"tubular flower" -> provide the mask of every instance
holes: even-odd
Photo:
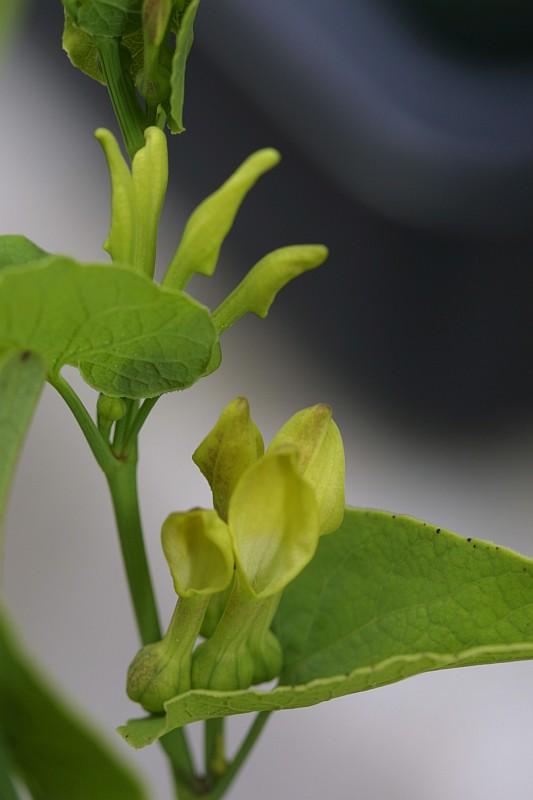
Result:
[[[270,628],[283,590],[312,559],[321,534],[329,533],[341,524],[344,504],[344,456],[341,438],[328,406],[321,405],[299,412],[279,432],[264,456],[250,444],[257,442],[257,429],[250,417],[247,401],[240,397],[226,408],[214,428],[195,453],[194,459],[210,483],[216,505],[223,508],[235,556],[236,574],[229,597],[216,596],[211,604],[208,624],[202,631],[209,639],[194,652],[192,677],[194,688],[237,689],[274,678],[281,670],[282,655],[280,646]],[[234,444],[231,453],[225,449],[230,441]]]
[[[240,396],[227,405],[216,424],[192,456],[211,486],[216,511],[196,509],[169,515],[162,528],[162,543],[179,599],[168,630],[161,641],[144,647],[133,661],[128,674],[128,695],[150,711],[160,712],[169,698],[191,689],[235,690],[271,680],[280,675],[283,657],[280,645],[270,627],[284,589],[313,558],[321,535],[330,533],[341,523],[344,504],[344,455],[341,437],[329,407],[320,404],[297,413],[278,431],[266,453],[260,432],[250,416],[248,401]],[[207,639],[195,649],[196,640],[200,633]]]
[[[168,561],[175,588],[179,598],[167,632],[161,641],[146,646],[137,654],[128,671],[127,691],[130,698],[140,703],[147,711],[158,712],[162,711],[167,700],[191,688],[191,657],[211,596],[226,589],[233,577],[234,561],[227,527],[214,511],[195,509],[188,512],[171,514],[163,524],[162,533],[163,550]]]

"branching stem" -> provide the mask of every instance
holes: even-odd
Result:
[[[115,465],[115,460],[107,442],[106,441],[76,392],[60,374],[48,377],[50,383],[64,399],[78,423],[98,464],[105,473]]]
[[[262,731],[271,713],[272,712],[260,712],[256,716],[243,741],[234,759],[229,765],[227,770],[215,785],[210,794],[206,796],[205,800],[220,800],[229,788],[251,751]]]

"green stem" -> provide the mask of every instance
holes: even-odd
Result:
[[[129,429],[128,429],[125,441],[126,450],[131,441],[137,438],[152,409],[155,405],[159,398],[159,397],[145,399],[137,412]]]
[[[98,49],[102,68],[106,82],[110,99],[130,158],[144,145],[144,115],[139,105],[131,76],[126,71],[123,66],[120,50],[120,44],[118,39],[98,39]]]
[[[137,484],[137,467],[136,458],[126,462],[115,462],[115,468],[105,474],[111,494],[130,593],[141,640],[144,645],[161,639],[161,631],[144,542],[138,499]],[[178,796],[187,800],[190,794],[185,782],[192,783],[194,775],[194,765],[186,737],[183,729],[178,729],[161,739],[161,745],[169,757]]]
[[[90,447],[97,462],[103,471],[106,472],[113,468],[116,462],[110,449],[107,443],[85,407],[79,397],[69,384],[59,374],[48,378],[50,383],[64,399],[77,421]]]
[[[115,462],[114,468],[105,472],[111,494],[121,548],[127,576],[129,588],[141,641],[145,645],[160,640],[161,632],[153,589],[145,549],[138,500],[136,472],[136,462]]]
[[[127,408],[126,415],[115,424],[115,427],[112,450],[117,458],[127,457],[128,453],[128,442],[131,441],[131,437],[127,437],[128,430],[137,413],[138,405],[138,401],[127,399],[126,402]]]
[[[224,731],[224,717],[205,720],[204,737],[205,770],[207,778],[211,780],[220,774],[220,768],[223,768],[225,760]]]
[[[218,800],[223,797],[236,777],[242,766],[246,760],[272,712],[266,712],[264,711],[257,714],[242,743],[235,757],[224,774],[218,781],[209,795],[206,796],[205,800]]]

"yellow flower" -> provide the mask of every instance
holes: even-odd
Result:
[[[266,454],[261,455],[262,441],[244,399],[238,398],[225,409],[214,428],[195,452],[194,459],[211,485],[215,504],[227,520],[228,534],[232,543],[236,566],[236,575],[231,593],[220,604],[221,595],[214,598],[218,620],[210,613],[208,629],[202,631],[210,637],[193,655],[193,687],[224,690],[248,688],[251,684],[269,680],[279,674],[282,658],[281,647],[269,629],[283,590],[313,558],[321,534],[330,533],[340,525],[344,511],[344,455],[341,437],[328,406],[319,405],[296,414],[277,434]]]
[[[162,533],[162,542],[179,599],[166,634],[161,641],[146,646],[137,654],[128,671],[127,690],[129,697],[151,712],[162,712],[166,700],[191,689],[191,657],[211,596],[226,589],[233,578],[234,564],[232,549],[227,527],[214,511],[194,509],[188,512],[171,514],[163,524]]]

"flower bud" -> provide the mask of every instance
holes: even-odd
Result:
[[[332,418],[331,408],[324,404],[319,404],[296,413],[279,431],[268,448],[269,453],[275,452],[279,447],[292,446],[297,449],[297,466],[300,473],[311,485],[315,491],[318,505],[320,535],[331,533],[339,528],[343,520],[345,500],[344,494],[345,466],[343,443],[339,430]]]
[[[120,398],[115,398],[100,394],[97,403],[97,413],[98,417],[105,421],[112,422],[118,421],[123,418],[126,412],[126,403]]]
[[[131,170],[122,155],[119,145],[111,132],[105,129],[98,129],[94,134],[104,150],[110,175],[112,188],[110,229],[104,248],[114,260],[120,262],[138,272],[153,277],[155,265],[158,223],[166,191],[168,178],[168,159],[166,138],[163,132],[154,125],[144,130],[145,144],[136,153],[132,162]]]
[[[242,397],[237,397],[227,405],[214,427],[193,454],[193,460],[209,483],[213,494],[213,504],[222,519],[227,520],[229,502],[236,484],[243,473],[263,455],[264,449],[263,439],[259,430],[251,418],[248,401]]]

